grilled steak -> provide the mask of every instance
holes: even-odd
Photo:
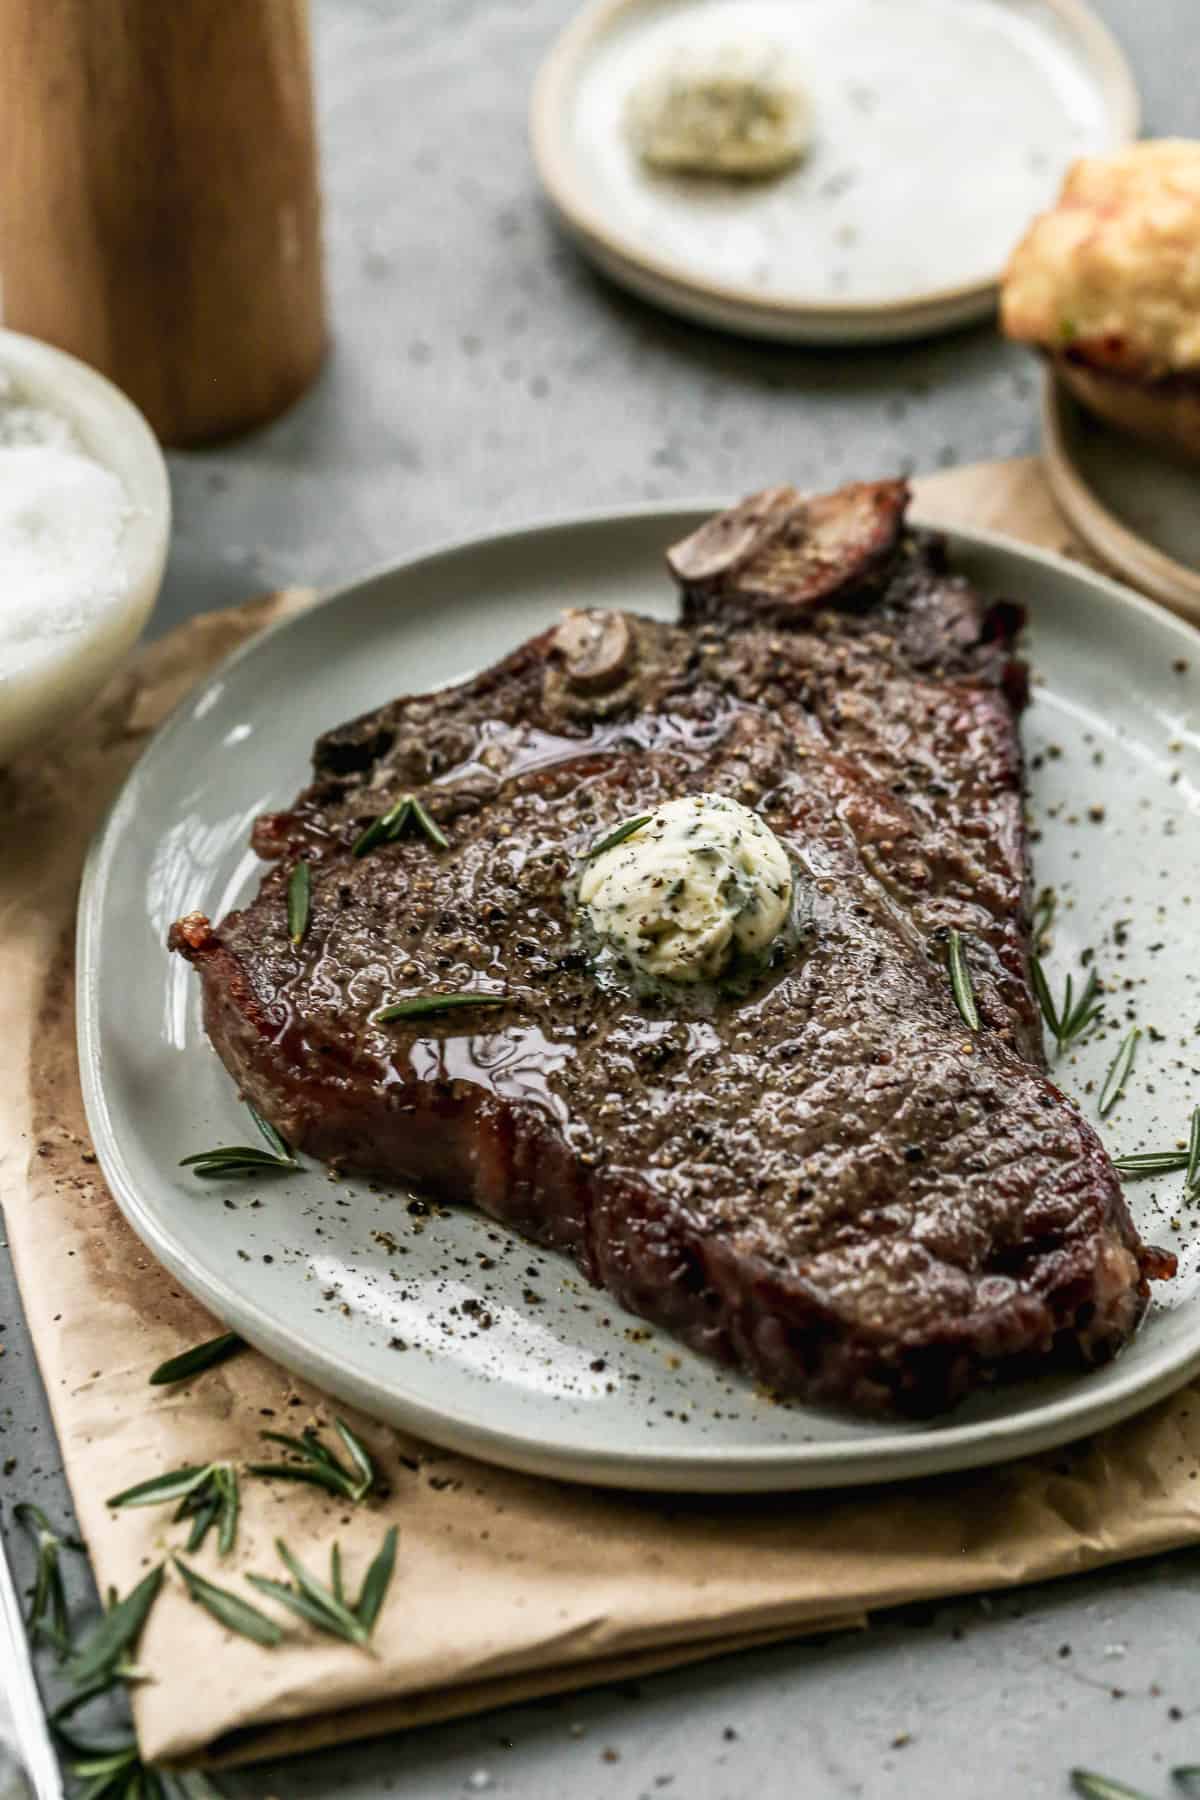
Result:
[[[776,489],[715,520],[670,554],[684,596],[681,624],[578,611],[458,688],[396,701],[317,740],[313,781],[288,811],[259,819],[252,842],[272,865],[255,900],[214,927],[198,913],[175,924],[169,942],[201,971],[207,1032],[241,1091],[299,1148],[343,1167],[412,1179],[449,1201],[465,1200],[570,1257],[629,1308],[786,1393],[871,1411],[933,1414],[983,1382],[1109,1358],[1137,1326],[1151,1277],[1172,1272],[1170,1259],[1141,1245],[1099,1138],[1047,1075],[1028,969],[1028,896],[1016,716],[1023,676],[1011,648],[1016,609],[989,606],[947,568],[940,541],[905,529],[905,486],[882,482],[810,500]],[[756,810],[789,852],[805,928],[788,952],[735,993],[650,993],[599,978],[577,928],[571,884],[596,837],[676,796],[725,794]],[[354,855],[363,831],[411,792],[450,840],[443,851],[419,831]],[[373,1014],[406,997],[465,990],[503,997],[502,1005],[382,1023]],[[962,933],[981,1024],[974,1033],[960,1015],[945,968],[949,929]],[[288,876],[299,859],[311,864],[311,912],[299,947],[288,936]]]

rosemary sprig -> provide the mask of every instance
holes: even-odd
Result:
[[[1187,1150],[1174,1149],[1169,1151],[1137,1153],[1113,1158],[1113,1166],[1123,1175],[1130,1179],[1138,1179],[1185,1170],[1184,1196],[1192,1198],[1200,1187],[1200,1106],[1196,1106],[1191,1115]]]
[[[966,962],[962,936],[957,929],[951,928],[948,933],[947,948],[947,962],[953,996],[961,1017],[969,1030],[974,1033],[980,1030],[980,1021],[973,991],[969,969]]]
[[[287,893],[287,911],[289,935],[294,946],[298,947],[302,941],[308,925],[311,901],[311,868],[307,861],[296,862],[289,877]]]
[[[180,1166],[190,1168],[198,1178],[212,1180],[239,1179],[252,1175],[276,1175],[295,1172],[299,1165],[293,1158],[285,1161],[251,1146],[229,1146],[198,1153],[181,1160]]]
[[[371,1634],[351,1610],[338,1598],[331,1587],[327,1587],[301,1565],[282,1539],[276,1538],[276,1549],[294,1582],[293,1586],[256,1575],[246,1576],[251,1584],[321,1631],[366,1648]]]
[[[1073,1792],[1087,1800],[1150,1800],[1149,1796],[1124,1784],[1086,1770],[1075,1769],[1070,1772]]]
[[[269,1147],[267,1152],[254,1145],[237,1145],[220,1147],[195,1153],[182,1159],[179,1166],[191,1169],[196,1176],[206,1179],[235,1179],[251,1174],[278,1174],[295,1172],[299,1165],[291,1147],[274,1126],[252,1107],[248,1107],[253,1122]]]
[[[1129,1179],[1141,1179],[1185,1169],[1189,1160],[1187,1152],[1172,1151],[1160,1153],[1142,1153],[1113,1157],[1113,1166]]]
[[[176,1554],[172,1560],[183,1579],[190,1597],[230,1630],[266,1647],[274,1648],[283,1640],[283,1630],[275,1621],[234,1593],[217,1585],[187,1566]]]
[[[1137,1044],[1142,1032],[1135,1026],[1124,1039],[1107,1072],[1098,1103],[1098,1116],[1104,1119],[1119,1097],[1133,1068]]]
[[[169,1385],[186,1379],[220,1364],[246,1347],[244,1341],[235,1333],[226,1333],[200,1344],[162,1363],[149,1376],[149,1385]]]
[[[362,858],[380,845],[399,841],[412,823],[439,850],[449,849],[449,840],[420,800],[412,794],[402,796],[390,809],[367,826],[353,846],[352,853],[356,858]]]
[[[1072,975],[1067,975],[1061,1010],[1054,1002],[1041,959],[1036,954],[1031,957],[1031,970],[1034,988],[1046,1023],[1055,1039],[1057,1051],[1060,1055],[1067,1046],[1081,1039],[1103,1010],[1104,1001],[1095,969],[1090,967],[1083,993],[1075,1001]]]
[[[390,809],[367,826],[353,846],[351,854],[360,859],[381,844],[396,841],[404,833],[412,807],[412,796],[404,796]]]
[[[33,1539],[37,1554],[36,1572],[27,1620],[31,1633],[43,1637],[53,1645],[59,1661],[64,1660],[69,1650],[70,1627],[59,1557],[60,1550],[82,1551],[84,1547],[78,1539],[55,1532],[43,1510],[32,1502],[21,1502],[13,1508],[14,1518]]]
[[[1200,1106],[1195,1106],[1192,1112],[1190,1124],[1189,1143],[1184,1184],[1185,1195],[1189,1197],[1195,1194],[1200,1184]]]
[[[292,1578],[292,1585],[256,1575],[246,1577],[251,1584],[320,1631],[367,1649],[393,1575],[399,1531],[393,1525],[387,1533],[364,1578],[359,1598],[353,1608],[346,1603],[342,1578],[340,1548],[335,1544],[331,1553],[331,1582],[327,1587],[301,1565],[282,1539],[276,1539],[276,1550]]]
[[[374,1022],[384,1024],[400,1020],[428,1017],[463,1008],[495,1007],[507,1004],[507,996],[466,990],[451,993],[419,995],[389,1004],[372,1015]]]
[[[273,1462],[249,1464],[247,1472],[259,1476],[303,1482],[323,1488],[357,1505],[367,1497],[375,1485],[376,1473],[372,1460],[362,1443],[341,1419],[335,1419],[335,1429],[350,1458],[352,1467],[347,1468],[322,1441],[315,1429],[307,1428],[299,1438],[276,1432],[262,1432],[263,1439],[282,1446],[298,1458],[299,1462]]]
[[[600,840],[592,844],[585,854],[585,860],[589,860],[620,844],[650,822],[653,814],[640,816],[625,822]]]
[[[1181,1791],[1190,1796],[1200,1796],[1200,1766],[1193,1765],[1175,1767],[1171,1772],[1171,1778],[1173,1782]]]
[[[125,1598],[112,1604],[97,1627],[91,1632],[68,1665],[68,1675],[76,1686],[86,1686],[114,1673],[114,1666],[126,1651],[134,1648],[163,1581],[164,1567],[159,1563]]]
[[[449,848],[449,840],[418,798],[414,796],[411,799],[411,816],[425,836],[439,849],[444,850]]]
[[[215,1462],[204,1466],[188,1467],[140,1483],[110,1498],[106,1504],[114,1508],[147,1506],[179,1501],[175,1522],[190,1518],[194,1521],[185,1549],[192,1554],[202,1546],[210,1530],[217,1527],[219,1554],[226,1555],[234,1546],[240,1507],[238,1479],[234,1466],[228,1462]]]

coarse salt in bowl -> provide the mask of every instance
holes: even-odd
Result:
[[[154,604],[162,579],[170,527],[169,485],[161,451],[142,414],[107,380],[72,356],[20,334],[0,329],[0,766],[89,703],[131,648]]]

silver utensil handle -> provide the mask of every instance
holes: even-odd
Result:
[[[29,1792],[38,1800],[62,1800],[63,1788],[57,1761],[41,1705],[17,1594],[0,1538],[0,1800],[9,1800],[3,1739],[11,1735],[23,1767],[24,1782],[18,1772],[14,1796]],[[8,1728],[7,1714],[11,1714],[11,1734]]]

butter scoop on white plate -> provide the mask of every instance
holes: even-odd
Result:
[[[166,469],[155,438],[139,411],[105,378],[64,352],[17,333],[0,331],[0,765],[53,729],[94,698],[135,641],[158,595],[169,537],[170,501]]]

